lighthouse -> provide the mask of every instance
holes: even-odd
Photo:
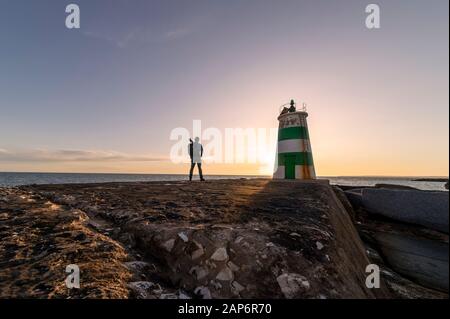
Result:
[[[279,124],[278,137],[277,154],[275,172],[273,176],[274,179],[296,179],[305,180],[316,179],[316,175],[314,165],[308,128],[307,121],[308,114],[305,107],[301,111],[297,111],[294,100],[291,99],[290,108],[285,107],[278,118]]]

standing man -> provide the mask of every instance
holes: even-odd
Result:
[[[192,181],[193,172],[196,164],[197,164],[201,181],[205,181],[204,177],[203,179],[202,166],[203,146],[198,142],[200,141],[199,137],[196,137],[194,143],[191,138],[190,140],[189,149],[189,153],[191,160],[191,165],[189,177],[189,180]]]

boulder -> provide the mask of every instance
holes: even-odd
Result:
[[[383,256],[391,267],[397,272],[413,280],[426,287],[443,291],[448,292],[449,284],[449,247],[447,243],[398,235],[397,234],[379,233],[374,236]]]
[[[371,189],[367,188],[362,190],[362,205],[368,212],[377,214],[394,219],[398,221],[420,225],[425,227],[443,232],[448,234],[449,230],[449,196],[448,192],[437,192],[413,190],[399,190],[377,189]]]
[[[363,204],[362,197],[362,189],[357,189],[353,190],[349,190],[345,191],[344,192],[348,200],[351,204],[352,206],[355,210],[360,208]]]
[[[418,189],[410,186],[403,185],[389,184],[380,183],[375,185],[375,188],[391,189],[404,190],[416,190]]]

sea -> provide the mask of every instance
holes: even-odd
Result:
[[[20,173],[0,172],[0,187],[6,187],[37,184],[71,184],[94,183],[125,182],[141,182],[164,181],[180,181],[187,180],[187,175],[143,174],[112,174],[90,173]],[[414,181],[417,177],[345,177],[330,177],[324,176],[318,178],[329,179],[331,184],[337,185],[354,186],[373,186],[377,184],[392,184],[410,186],[420,189],[425,190],[445,191],[445,182]],[[228,179],[257,178],[265,178],[265,176],[231,175],[209,175],[207,180]]]

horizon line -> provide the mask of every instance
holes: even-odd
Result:
[[[161,175],[178,176],[182,176],[187,175],[182,173],[177,174],[173,173],[138,173],[116,172],[43,172],[21,171],[0,171],[0,174],[77,174],[81,175],[85,174],[98,175],[147,175],[159,176]],[[318,178],[352,178],[356,177],[361,178],[445,178],[449,179],[449,176],[439,175],[441,176],[435,175],[322,175],[324,176],[319,175]],[[270,177],[273,175],[261,174],[207,174],[210,176],[231,176],[266,177]]]

